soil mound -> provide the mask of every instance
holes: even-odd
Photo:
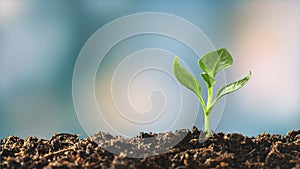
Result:
[[[255,137],[249,137],[234,133],[235,134],[214,133],[204,142],[198,142],[199,135],[204,134],[195,127],[191,131],[187,130],[182,130],[157,134],[149,133],[141,133],[136,137],[128,139],[118,136],[113,136],[107,133],[101,132],[97,133],[92,138],[79,139],[77,135],[64,133],[56,134],[50,139],[41,139],[31,136],[25,139],[14,136],[10,136],[1,140],[0,154],[1,158],[1,168],[105,168],[196,168],[291,168],[300,169],[300,130],[290,132],[285,135],[263,133]],[[127,158],[131,153],[141,151],[145,152],[149,148],[153,142],[159,142],[166,143],[174,141],[174,136],[186,133],[186,136],[177,145],[162,153],[154,156],[142,158]],[[107,147],[113,149],[120,149],[120,154],[116,155],[107,151]],[[143,142],[143,138],[153,138],[152,142]],[[140,146],[136,146],[137,142]]]

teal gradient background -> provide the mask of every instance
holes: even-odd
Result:
[[[192,1],[186,2],[173,0],[159,1],[71,1],[49,1],[45,2],[37,1],[16,1],[2,0],[0,4],[0,138],[10,135],[16,135],[24,137],[31,135],[42,137],[51,137],[54,133],[67,132],[81,134],[81,137],[87,137],[77,118],[72,101],[72,76],[75,63],[81,49],[90,36],[105,24],[123,16],[140,12],[161,12],[179,16],[193,23],[207,35],[216,48],[226,47],[234,57],[234,65],[225,71],[228,83],[244,77],[249,70],[253,70],[253,76],[248,85],[237,92],[228,95],[224,112],[216,131],[229,132],[238,132],[250,136],[265,132],[284,134],[292,129],[300,129],[300,17],[300,2],[295,0],[279,1],[208,1]],[[100,67],[109,69],[109,64]],[[197,67],[192,66],[194,72]]]

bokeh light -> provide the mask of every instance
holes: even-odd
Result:
[[[225,47],[231,52],[234,58],[234,65],[226,71],[227,82],[235,81],[246,75],[249,70],[253,70],[253,76],[248,85],[235,93],[228,95],[224,114],[216,131],[231,132],[240,132],[247,135],[256,135],[264,131],[283,134],[291,130],[300,128],[300,80],[299,76],[300,70],[300,2],[296,0],[278,1],[228,1],[224,2],[200,1],[191,1],[187,2],[168,0],[163,2],[154,0],[145,2],[136,1],[120,2],[89,1],[85,3],[78,1],[70,3],[66,1],[19,1],[1,0],[0,5],[0,133],[1,138],[8,135],[49,137],[56,132],[68,132],[82,134],[81,138],[86,136],[76,116],[72,100],[72,76],[75,63],[82,46],[93,33],[109,22],[123,16],[140,12],[160,12],[169,13],[187,19],[203,31],[217,48]],[[188,66],[195,67],[192,71],[196,71],[197,67],[188,62]],[[201,127],[201,118],[196,121]]]

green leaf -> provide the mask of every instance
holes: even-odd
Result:
[[[233,60],[231,55],[230,54],[225,48],[222,48],[215,51],[209,52],[199,59],[199,64],[200,68],[210,76],[213,77],[221,70],[226,68],[232,65],[233,64]]]
[[[196,78],[192,75],[186,70],[183,68],[178,60],[178,57],[176,56],[173,62],[173,71],[175,76],[180,83],[186,87],[191,90],[199,97],[201,97],[201,90],[200,85]]]
[[[202,74],[201,72],[201,77],[203,78],[205,82],[208,87],[212,87],[216,82],[215,78],[212,77],[207,74],[208,73],[203,72]]]
[[[216,101],[223,96],[230,93],[235,91],[241,88],[242,87],[250,80],[252,72],[250,71],[248,75],[242,79],[240,80],[227,85],[220,89],[220,90],[217,95],[216,100]]]

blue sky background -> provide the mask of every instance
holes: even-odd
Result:
[[[284,134],[292,129],[300,129],[300,46],[300,2],[295,0],[281,1],[191,1],[187,2],[170,0],[164,1],[75,1],[71,2],[65,1],[16,1],[2,0],[0,4],[0,130],[0,138],[8,135],[49,137],[55,133],[63,132],[78,133],[85,137],[85,133],[77,119],[72,100],[72,76],[75,63],[81,49],[90,36],[104,25],[120,17],[140,12],[163,12],[179,16],[193,23],[207,35],[216,48],[226,47],[230,50],[234,58],[235,63],[232,67],[225,71],[228,82],[239,79],[246,74],[249,70],[253,70],[253,76],[249,84],[244,88],[235,93],[228,95],[224,112],[216,131],[231,132],[239,132],[250,136],[265,132]]]

